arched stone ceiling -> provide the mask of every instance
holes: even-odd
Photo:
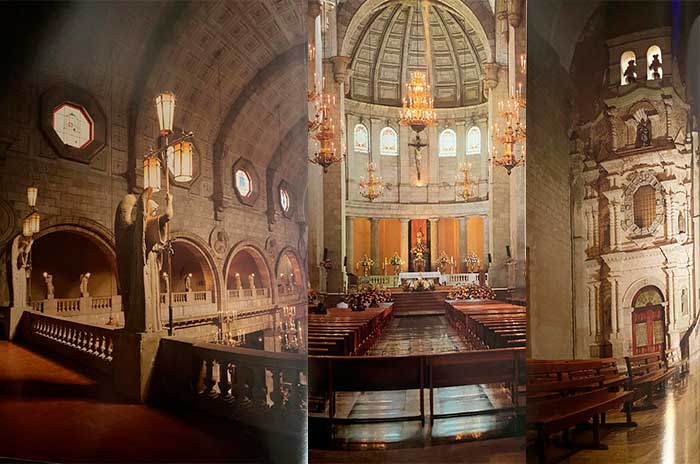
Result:
[[[357,27],[349,29],[343,49],[351,53],[352,71],[349,97],[356,100],[400,107],[406,83],[412,70],[426,69],[423,11],[414,0],[397,0],[384,3],[361,19]],[[487,37],[453,9],[440,2],[429,2],[427,19],[429,26],[431,57],[430,77],[436,107],[457,107],[481,103],[483,98],[481,75],[483,64],[488,61],[489,46]]]

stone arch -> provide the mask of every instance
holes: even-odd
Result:
[[[221,301],[222,285],[222,278],[212,251],[206,241],[194,234],[184,231],[177,231],[172,233],[173,246],[180,244],[188,249],[192,253],[199,256],[199,263],[201,269],[204,286],[203,290],[209,290],[212,292],[213,302]],[[173,292],[185,290],[179,290],[178,284],[174,279],[173,284]],[[173,263],[174,264],[173,273],[177,274],[176,258],[174,258]],[[202,288],[197,288],[197,281],[193,285],[193,290],[202,290]]]
[[[639,279],[631,284],[625,292],[622,299],[622,306],[625,311],[631,312],[634,299],[638,292],[646,287],[656,287],[664,298],[665,304],[668,300],[663,289],[667,288],[665,282],[654,276],[646,276],[643,278]]]
[[[295,294],[299,295],[304,290],[305,284],[303,261],[299,257],[297,252],[292,246],[286,246],[280,252],[277,257],[275,264],[275,275],[278,291],[278,295],[282,293],[280,290],[287,290],[287,294]],[[294,274],[293,282],[289,276],[290,272]]]
[[[256,277],[255,281],[256,287],[259,286],[271,289],[274,281],[270,266],[266,258],[263,249],[253,242],[246,239],[235,244],[229,252],[224,269],[224,280],[227,290],[234,288],[233,281],[235,274],[232,267],[236,258],[240,253],[244,253],[248,255],[246,270],[251,266],[251,259],[254,266]],[[242,281],[244,288],[248,288],[247,276],[241,275]]]
[[[91,273],[89,291],[92,296],[106,296],[120,294],[114,239],[111,231],[95,221],[80,217],[53,217],[45,220],[40,231],[33,236],[32,255],[33,264],[30,281],[30,296],[34,299],[45,299],[45,287],[43,281],[43,273],[47,272],[53,276],[56,298],[80,298],[79,282],[81,273]],[[69,264],[60,256],[53,256],[53,250],[60,249],[62,254],[75,255]]]

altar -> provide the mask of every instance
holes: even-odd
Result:
[[[398,282],[397,286],[401,286],[403,281],[419,280],[419,278],[423,278],[425,280],[431,280],[435,282],[435,284],[443,285],[447,285],[447,277],[439,272],[434,271],[432,272],[403,272],[399,273],[398,278]]]

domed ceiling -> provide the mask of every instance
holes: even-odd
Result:
[[[386,4],[362,20],[349,39],[352,52],[352,74],[348,98],[360,101],[396,106],[400,106],[406,82],[413,70],[426,69],[423,12],[419,3],[414,0],[400,0]],[[430,81],[433,87],[433,94],[436,107],[456,107],[477,104],[483,101],[481,76],[483,64],[487,61],[483,38],[455,12],[440,3],[430,2],[427,6],[428,14],[431,57]]]

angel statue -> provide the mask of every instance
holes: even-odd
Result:
[[[652,139],[652,135],[651,131],[652,129],[650,120],[644,111],[645,110],[639,110],[634,114],[634,118],[638,123],[636,131],[635,148],[639,148],[644,147],[651,146]]]
[[[115,216],[115,236],[119,282],[124,305],[125,329],[130,332],[156,332],[162,329],[159,307],[160,297],[160,271],[162,267],[162,252],[168,249],[167,224],[173,216],[172,195],[167,194],[165,209],[162,215],[158,213],[159,205],[151,199],[152,189],[147,187],[140,195],[127,194],[119,204]]]

